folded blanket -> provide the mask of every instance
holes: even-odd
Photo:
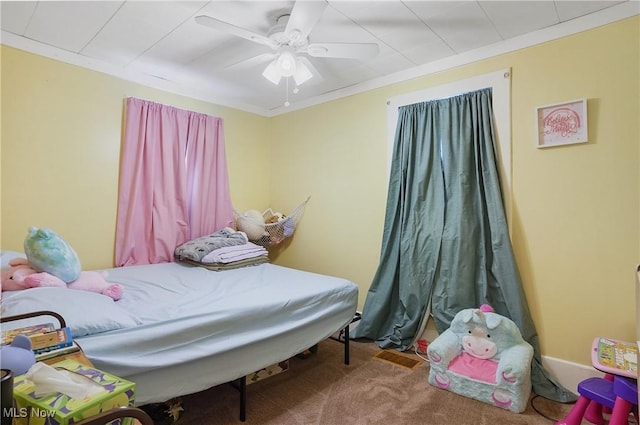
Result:
[[[201,263],[228,263],[245,259],[254,258],[259,256],[268,254],[267,250],[263,247],[250,242],[240,245],[228,246],[216,249],[212,251],[201,259]]]
[[[213,271],[219,271],[230,270],[239,268],[244,267],[254,266],[265,263],[269,262],[267,254],[253,258],[236,261],[224,264],[222,263],[208,263],[196,262],[188,259],[181,261],[184,263],[206,268]]]
[[[224,228],[212,234],[203,236],[186,242],[175,249],[174,254],[175,259],[180,261],[188,259],[193,261],[200,262],[204,256],[217,249],[223,247],[247,244],[248,240],[246,234],[243,232],[236,231],[230,228]]]

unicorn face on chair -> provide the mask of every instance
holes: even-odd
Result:
[[[461,341],[462,347],[464,351],[473,356],[482,359],[487,359],[492,358],[499,359],[501,351],[506,348],[523,341],[520,332],[515,323],[496,313],[494,313],[491,307],[487,305],[483,305],[478,309],[469,309],[462,311],[456,316],[452,322],[451,327],[453,331],[462,336]]]
[[[468,334],[462,337],[462,347],[465,352],[477,358],[484,359],[492,358],[497,352],[498,348],[494,342],[490,340],[491,336],[487,329],[480,326],[474,326],[473,329],[469,329]]]

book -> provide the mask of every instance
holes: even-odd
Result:
[[[35,351],[44,348],[56,345],[60,342],[60,336],[58,335],[58,331],[54,330],[54,331],[47,332],[39,334],[30,335],[29,337],[31,341],[31,349]]]
[[[51,323],[43,323],[45,324],[40,324],[17,328],[10,329],[5,331],[2,331],[1,336],[1,344],[3,345],[11,343],[16,335],[21,334],[25,335],[29,337],[54,331],[56,327]]]
[[[47,351],[45,351],[35,354],[36,361],[41,361],[56,357],[65,355],[80,351],[79,345],[74,341],[72,341],[71,345]]]
[[[35,354],[40,354],[44,352],[48,352],[54,350],[71,346],[73,344],[73,340],[70,328],[68,327],[64,327],[59,329],[36,336],[37,337],[47,341],[47,345],[41,346],[39,344],[37,348],[31,347]],[[53,339],[49,338],[53,336]]]
[[[636,343],[600,337],[595,339],[592,348],[592,362],[595,368],[606,373],[625,376],[632,378],[637,378],[638,374],[638,347]]]

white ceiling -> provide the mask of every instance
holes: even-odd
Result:
[[[309,58],[320,74],[301,86],[297,94],[292,94],[293,84],[287,90],[284,79],[278,87],[260,75],[268,63],[242,67],[229,66],[239,61],[270,51],[268,47],[195,23],[195,16],[206,15],[266,35],[278,16],[291,11],[295,1],[128,1],[1,1],[2,44],[14,47],[184,95],[269,116],[413,77],[513,50],[638,14],[639,4],[637,0],[617,1],[459,1],[395,0],[379,1],[331,0],[309,35],[310,42],[378,43],[380,51],[376,57],[360,61],[349,59]],[[287,108],[283,106],[287,96],[292,105]]]

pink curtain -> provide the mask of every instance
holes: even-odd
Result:
[[[186,241],[215,231],[232,224],[233,212],[230,197],[222,119],[134,98],[127,98],[123,150],[121,157],[115,255],[116,266],[159,263],[173,261],[174,248]]]

